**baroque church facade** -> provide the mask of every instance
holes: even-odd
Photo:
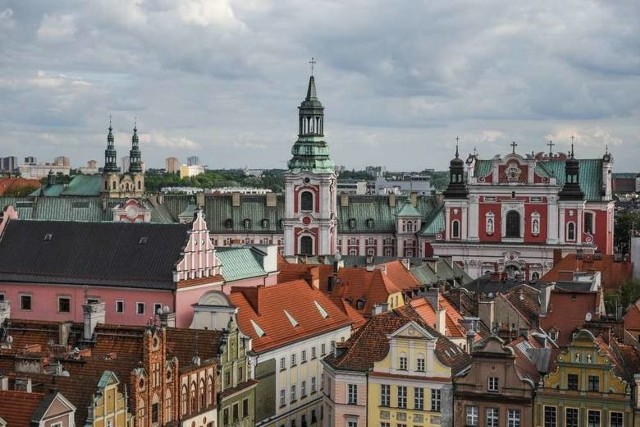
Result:
[[[457,145],[454,159],[450,163],[450,184],[443,194],[399,196],[392,194],[383,196],[338,194],[336,172],[324,134],[324,108],[317,95],[315,78],[310,76],[305,97],[298,108],[298,137],[292,148],[285,179],[285,191],[281,194],[240,194],[152,195],[146,195],[137,127],[133,130],[129,171],[122,173],[117,166],[113,132],[110,123],[103,171],[101,175],[75,177],[65,190],[50,185],[28,198],[2,198],[2,204],[14,206],[21,219],[59,219],[89,221],[169,222],[189,222],[198,208],[204,212],[212,243],[217,247],[240,245],[276,245],[284,256],[318,257],[318,262],[331,262],[336,254],[359,257],[362,262],[378,262],[391,257],[414,258],[446,256],[461,264],[472,277],[495,271],[505,271],[529,281],[540,277],[552,267],[555,256],[576,253],[589,257],[613,253],[613,207],[611,181],[613,158],[609,152],[596,159],[577,159],[573,154],[518,154],[514,146],[511,153],[486,160],[474,153],[465,161],[460,158]],[[55,204],[49,194],[59,196]]]

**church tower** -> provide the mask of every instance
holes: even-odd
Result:
[[[117,192],[119,187],[119,174],[120,170],[117,165],[117,153],[114,146],[114,138],[112,125],[110,121],[107,138],[107,147],[105,151],[105,161],[102,173],[101,184],[101,193],[109,195],[114,192]]]
[[[130,164],[129,171],[130,177],[133,182],[133,187],[132,196],[139,197],[143,195],[145,190],[144,181],[144,175],[142,165],[141,152],[139,148],[139,138],[137,132],[137,125],[134,125],[132,140],[132,146],[130,152]]]
[[[288,163],[288,171],[285,175],[285,216],[283,221],[285,246],[284,251],[285,255],[334,255],[337,241],[336,190],[336,176],[334,164],[330,158],[328,146],[324,139],[324,108],[317,97],[313,73],[310,77],[306,96],[299,107],[299,129],[298,138],[292,148],[292,157]]]

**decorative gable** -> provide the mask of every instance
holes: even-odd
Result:
[[[151,211],[136,200],[134,199],[130,199],[123,203],[119,204],[113,208],[113,220],[119,222],[151,222]]]
[[[404,325],[388,336],[390,340],[401,337],[406,338],[410,338],[414,339],[419,338],[425,338],[429,340],[434,340],[437,338],[430,333],[416,322],[412,321]]]
[[[176,282],[186,280],[217,276],[221,274],[221,263],[216,253],[215,247],[211,241],[205,219],[202,210],[197,209],[194,220],[191,225],[191,229],[188,233],[188,240],[183,251],[183,257],[177,264],[174,276]]]

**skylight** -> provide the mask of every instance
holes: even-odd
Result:
[[[291,316],[285,309],[284,312],[288,319],[294,328],[295,327],[299,324],[298,323],[297,320]]]
[[[330,316],[329,315],[325,309],[316,301],[314,299],[314,303],[316,307],[320,313],[323,318],[324,319],[325,319]]]
[[[266,334],[262,328],[252,319],[250,321],[256,333],[259,337],[266,335]]]

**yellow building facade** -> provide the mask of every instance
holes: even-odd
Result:
[[[102,376],[98,384],[98,388],[93,400],[92,404],[89,408],[89,414],[87,422],[94,427],[133,427],[133,418],[128,410],[126,395],[119,389],[120,382],[115,374],[111,371],[105,371]]]

